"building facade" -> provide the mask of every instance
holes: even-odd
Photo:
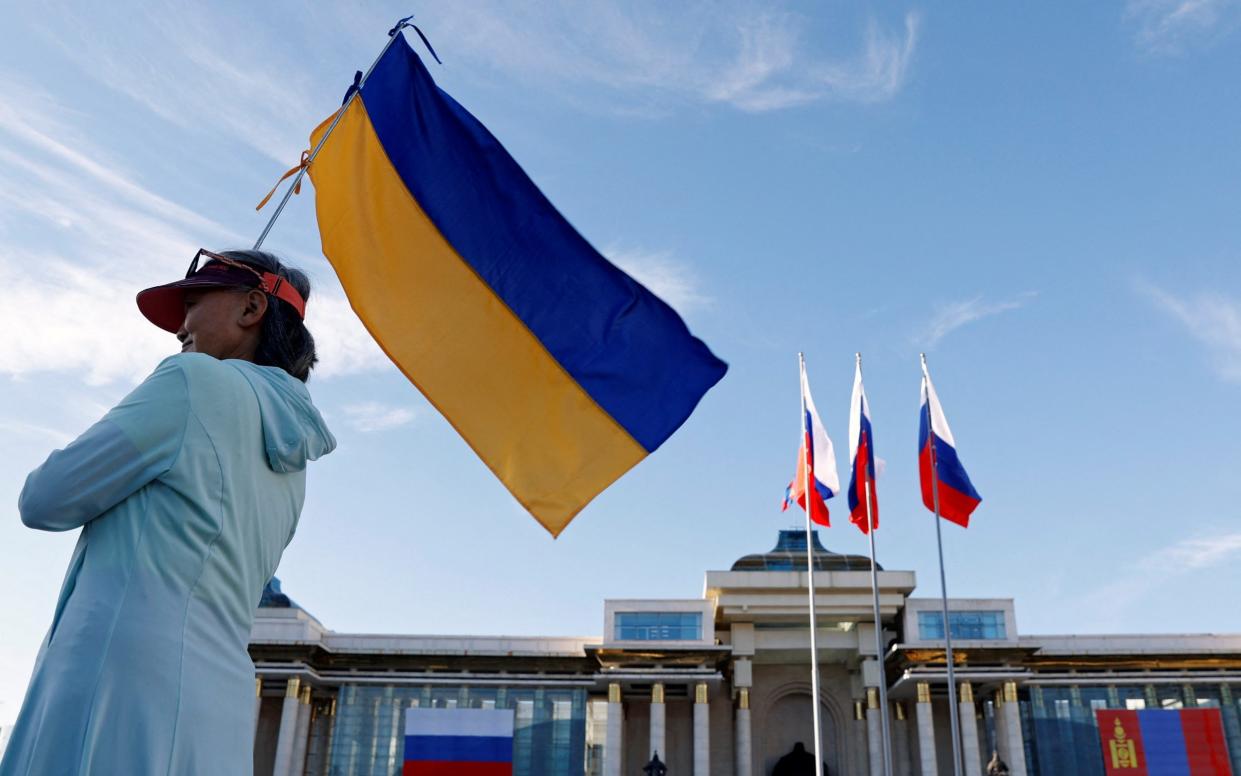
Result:
[[[725,571],[707,571],[701,599],[605,600],[602,635],[586,637],[478,637],[339,634],[328,629],[272,586],[259,610],[250,645],[256,671],[256,776],[396,776],[403,762],[403,709],[414,707],[512,708],[515,716],[514,773],[520,776],[616,776],[638,774],[656,752],[672,775],[769,776],[780,757],[813,740],[805,532],[782,531],[773,550],[741,558]],[[967,775],[980,776],[997,753],[1017,776],[1104,776],[1101,744],[1094,709],[1219,707],[1234,769],[1241,774],[1241,636],[1029,636],[1019,633],[1012,599],[951,599],[949,613]],[[916,598],[914,572],[877,570],[884,655],[876,654],[869,559],[828,552],[813,534],[822,755],[828,774],[881,774],[880,715],[886,712],[891,723],[894,773],[903,776],[952,774],[943,619],[940,600]],[[880,709],[878,687],[887,681],[888,709]]]

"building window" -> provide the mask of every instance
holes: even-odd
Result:
[[[702,623],[702,612],[616,612],[613,630],[617,641],[696,641],[701,639]]]
[[[949,611],[952,638],[967,640],[1007,640],[1004,611]],[[944,638],[943,617],[940,611],[918,611],[919,639],[924,640],[940,640]]]

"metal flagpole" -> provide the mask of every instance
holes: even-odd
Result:
[[[949,709],[953,750],[953,768],[954,776],[961,776],[963,769],[960,735],[959,709],[957,704],[953,654],[951,639],[948,602],[943,554],[941,523],[939,503],[937,461],[933,440],[930,442],[930,466],[940,574],[942,610],[945,642],[945,657],[947,665],[947,678],[950,708]],[[926,357],[923,352],[921,359],[925,387],[928,380]],[[927,394],[927,412],[930,413],[929,388]],[[928,433],[933,435],[933,430],[928,427]]]
[[[879,698],[883,753],[883,771],[886,776],[892,776],[892,754],[891,735],[889,726],[886,678],[884,667],[884,650],[877,571],[875,540],[875,523],[873,515],[872,494],[872,479],[874,472],[870,470],[868,461],[865,468],[866,476],[864,484],[871,566],[871,576],[876,650],[879,675]],[[861,353],[856,353],[857,370],[861,373]]]
[[[409,21],[412,17],[408,17],[399,21],[389,32],[389,40],[370,66],[355,84],[349,95],[335,115],[331,123],[319,141],[303,162],[276,208],[254,244],[253,249],[258,250],[263,244],[274,224],[281,214],[293,194],[299,187],[300,182],[328,138],[339,123],[348,107],[358,96],[362,87],[378,63],[397,39],[397,33],[405,27],[414,27]]]
[[[812,486],[809,480],[811,451],[809,446],[813,443],[813,434],[808,440],[806,430],[805,368],[804,353],[798,352],[799,361],[801,405],[801,414],[799,426],[805,447],[802,464],[803,474],[803,497],[805,508],[805,520],[807,563],[812,693],[813,740],[816,776],[824,776],[821,755],[821,741],[819,673],[817,646],[817,627],[814,576],[813,541],[810,515]]]

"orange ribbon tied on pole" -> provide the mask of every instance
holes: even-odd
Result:
[[[266,195],[256,207],[256,211],[261,210],[270,200],[276,191],[283,182],[290,177],[307,168],[310,160],[310,149],[303,150],[299,164],[287,170],[277,181]],[[300,194],[301,184],[301,178],[299,177],[294,186],[293,191],[294,194]]]

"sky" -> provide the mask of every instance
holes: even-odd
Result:
[[[14,720],[76,536],[38,533],[21,526],[15,505],[26,473],[89,426],[178,345],[136,313],[135,291],[180,277],[197,248],[248,248],[269,216],[253,206],[306,146],[308,135],[380,49],[393,22],[411,11],[443,60],[433,77],[490,128],[564,214],[601,251],[673,305],[731,370],[679,432],[551,539],[366,336],[320,251],[311,191],[294,198],[264,246],[307,270],[316,284],[307,315],[322,358],[309,386],[341,445],[311,468],[302,523],[277,572],[287,592],[330,628],[344,632],[599,635],[605,598],[699,597],[705,572],[767,548],[801,517],[778,509],[797,456],[797,352],[805,351],[816,403],[843,459],[855,351],[862,353],[881,473],[879,563],[917,572],[919,597],[939,595],[933,519],[920,503],[916,472],[919,353],[925,352],[963,461],[984,500],[968,530],[943,525],[950,596],[1015,597],[1019,633],[1241,632],[1241,456],[1241,104],[1234,95],[1241,64],[1241,4],[1233,0],[1145,0],[1001,5],[574,1],[354,4],[122,2],[13,4],[0,31],[0,435],[0,726]],[[867,552],[839,497],[823,542],[836,552]]]

